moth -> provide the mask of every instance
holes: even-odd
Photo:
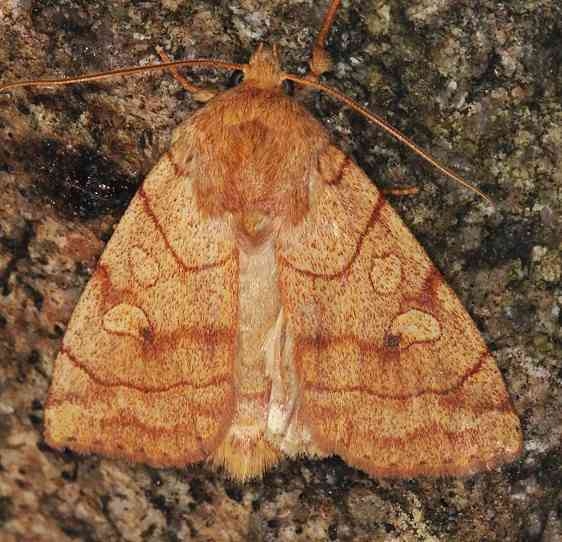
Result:
[[[516,459],[522,450],[521,428],[496,363],[466,311],[418,243],[364,172],[331,142],[326,130],[306,109],[282,90],[286,81],[326,92],[380,125],[448,175],[460,179],[379,118],[317,79],[330,66],[324,43],[341,2],[331,1],[315,46],[307,79],[283,72],[276,49],[260,46],[246,65],[201,59],[171,62],[66,80],[24,82],[2,87],[53,85],[93,80],[142,70],[205,66],[241,70],[245,79],[237,86],[215,96],[175,130],[172,145],[144,181],[111,238],[73,314],[57,358],[45,411],[46,439],[53,448],[100,454],[161,467],[180,467],[205,460],[240,481],[261,475],[284,457],[340,455],[347,463],[377,477],[466,475]]]

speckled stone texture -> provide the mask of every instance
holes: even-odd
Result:
[[[328,45],[336,64],[325,80],[370,107],[487,192],[498,204],[494,213],[476,196],[448,181],[373,126],[326,97],[310,96],[306,103],[342,146],[381,187],[419,185],[420,195],[393,201],[401,215],[462,299],[496,356],[525,429],[525,453],[519,462],[469,479],[391,481],[373,480],[335,458],[318,461],[285,461],[260,481],[239,486],[203,466],[177,470],[155,470],[139,465],[53,451],[43,443],[43,408],[54,359],[71,312],[108,238],[137,186],[167,147],[172,128],[199,106],[168,76],[147,76],[55,89],[22,90],[0,97],[0,541],[322,541],[560,541],[562,536],[560,503],[562,403],[561,339],[562,43],[562,9],[559,0],[372,0],[345,2]],[[0,81],[59,76],[155,62],[154,45],[162,45],[173,57],[214,56],[244,62],[260,39],[281,44],[287,69],[301,73],[327,0],[219,1],[187,0],[3,0],[0,5]],[[192,78],[222,88],[228,75],[206,71]]]

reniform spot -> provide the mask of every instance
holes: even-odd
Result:
[[[144,340],[150,335],[152,327],[144,311],[138,307],[124,303],[112,307],[103,317],[103,328],[109,333],[129,335]]]
[[[399,344],[400,348],[406,348],[415,343],[434,341],[440,337],[441,333],[441,327],[439,321],[430,314],[416,309],[411,309],[399,315],[394,319],[388,333],[388,337],[399,337]]]

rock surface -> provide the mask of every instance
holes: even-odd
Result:
[[[472,193],[455,186],[367,122],[325,97],[310,97],[307,105],[325,124],[335,139],[381,187],[420,186],[420,195],[394,200],[395,206],[467,307],[496,356],[525,430],[525,452],[517,463],[467,479],[385,481],[371,479],[338,459],[285,461],[263,479],[240,486],[201,465],[181,470],[154,470],[144,466],[53,451],[42,440],[42,412],[54,359],[72,310],[109,236],[139,183],[168,146],[172,128],[199,106],[168,76],[145,76],[58,89],[21,90],[0,97],[0,541],[17,541],[317,541],[561,541],[560,513],[562,400],[561,258],[562,114],[562,7],[557,0],[472,1],[436,0],[368,0],[345,2],[328,43],[335,67],[325,80],[376,111],[485,191],[498,203],[494,213]],[[258,41],[276,41],[282,46],[287,70],[301,72],[327,2],[308,0],[238,0],[218,2],[199,0],[92,1],[6,0],[0,5],[0,81],[61,76],[155,62],[154,45],[162,45],[173,57],[212,56],[244,62]],[[200,72],[192,78],[221,88],[227,79],[223,73]]]

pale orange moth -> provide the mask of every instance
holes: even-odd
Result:
[[[247,65],[199,58],[64,80],[22,82],[2,87],[59,85],[157,69],[175,69],[180,66],[199,66],[242,70],[245,79],[237,87],[217,95],[175,130],[172,146],[150,173],[121,220],[75,310],[57,358],[45,413],[46,439],[51,446],[101,454],[165,468],[206,461],[239,480],[261,475],[283,457],[339,455],[348,463],[376,477],[468,475],[516,459],[523,448],[520,425],[494,359],[462,305],[378,189],[353,161],[332,144],[326,130],[300,104],[283,93],[283,82],[289,81],[328,93],[381,126],[444,173],[466,184],[386,123],[334,89],[317,82],[319,75],[330,66],[324,43],[341,1],[332,0],[314,48],[309,77],[301,78],[281,71],[276,49],[259,47]],[[182,79],[188,91],[199,90]]]

